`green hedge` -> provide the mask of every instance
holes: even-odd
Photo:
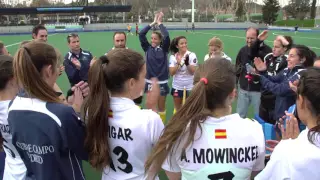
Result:
[[[288,26],[293,27],[297,25],[297,23],[299,27],[314,27],[314,22],[315,24],[314,20],[310,20],[311,19],[307,20],[286,20],[276,21],[274,24],[274,25],[279,26]]]

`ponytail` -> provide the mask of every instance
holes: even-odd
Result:
[[[20,86],[26,93],[26,94],[32,98],[37,98],[43,101],[55,103],[62,103],[58,96],[54,90],[53,85],[52,87],[43,79],[41,74],[42,68],[46,65],[51,65],[53,72],[57,71],[57,62],[56,53],[53,47],[45,43],[39,42],[30,42],[23,47],[19,49],[16,55],[15,55],[13,63],[14,75],[17,79],[17,81]]]
[[[194,87],[190,96],[186,99],[186,103],[182,106],[180,110],[176,112],[172,118],[168,123],[165,128],[163,134],[158,141],[149,157],[145,165],[145,172],[153,178],[161,170],[161,166],[169,153],[170,155],[170,162],[172,158],[171,156],[174,151],[174,145],[178,142],[179,145],[181,141],[180,136],[187,136],[187,140],[183,147],[183,151],[194,141],[194,137],[198,127],[202,128],[199,123],[205,121],[206,118],[211,115],[211,111],[207,108],[207,101],[206,86],[203,81],[199,81]]]
[[[286,52],[287,52],[292,48],[293,44],[293,40],[291,36],[284,36],[284,37],[289,44],[285,46],[283,46],[287,48]]]
[[[90,93],[87,100],[84,104],[84,111],[87,116],[83,117],[87,122],[87,135],[85,141],[85,147],[88,152],[89,156],[89,161],[91,165],[95,168],[100,170],[109,165],[111,161],[109,146],[108,133],[108,114],[110,107],[110,98],[109,91],[106,85],[106,80],[105,76],[104,71],[109,62],[106,56],[101,56],[92,66],[89,71],[89,75],[88,79],[90,91]]]
[[[175,38],[171,41],[170,45],[169,50],[170,48],[170,52],[173,54],[175,54],[180,50],[176,47],[178,43],[177,41],[177,38]]]
[[[149,176],[154,177],[161,168],[162,164],[170,152],[170,161],[172,158],[171,156],[177,147],[176,144],[180,144],[182,141],[181,137],[185,137],[182,148],[182,153],[195,140],[195,136],[198,126],[202,134],[201,124],[210,116],[212,116],[212,111],[218,108],[225,107],[225,103],[228,96],[234,90],[236,81],[235,76],[235,69],[231,62],[223,58],[210,58],[198,67],[194,76],[194,86],[192,90],[191,95],[187,98],[186,102],[172,118],[166,126],[162,135],[155,146],[145,165],[145,170]]]

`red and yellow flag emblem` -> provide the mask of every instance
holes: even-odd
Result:
[[[108,113],[108,118],[113,118],[113,111],[110,109]]]
[[[227,137],[226,129],[216,129],[215,132],[215,139],[226,139]]]

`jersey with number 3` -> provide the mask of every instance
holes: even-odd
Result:
[[[5,163],[5,168],[3,178],[5,180],[24,180],[26,176],[26,168],[24,164],[15,147],[13,146],[12,141],[12,136],[10,132],[10,130],[7,119],[8,117],[8,109],[10,101],[11,100],[7,101],[1,101],[0,104],[0,124],[1,134],[3,138],[3,148],[6,154]]]
[[[111,165],[104,168],[102,176],[102,180],[124,180],[128,179],[133,180],[140,180],[145,179],[144,174],[144,165],[147,158],[151,151],[153,146],[158,140],[164,127],[160,116],[156,113],[150,110],[142,110],[137,106],[136,106],[132,100],[125,98],[116,98],[112,97],[110,104],[111,108],[108,115],[109,119],[109,145],[112,161]]]
[[[181,172],[183,180],[232,180],[249,180],[251,176],[252,171],[260,171],[264,168],[265,150],[264,136],[262,126],[257,121],[248,119],[243,119],[237,114],[233,114],[217,119],[218,118],[208,117],[202,124],[201,122],[202,134],[199,126],[194,137],[195,141],[187,147],[185,151],[181,151],[186,141],[186,137],[180,137],[181,142],[173,151],[172,158],[167,158],[162,167],[165,170],[171,172]]]

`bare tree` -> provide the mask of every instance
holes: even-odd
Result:
[[[149,8],[150,11],[152,15],[153,18],[157,9],[158,0],[148,0]]]

